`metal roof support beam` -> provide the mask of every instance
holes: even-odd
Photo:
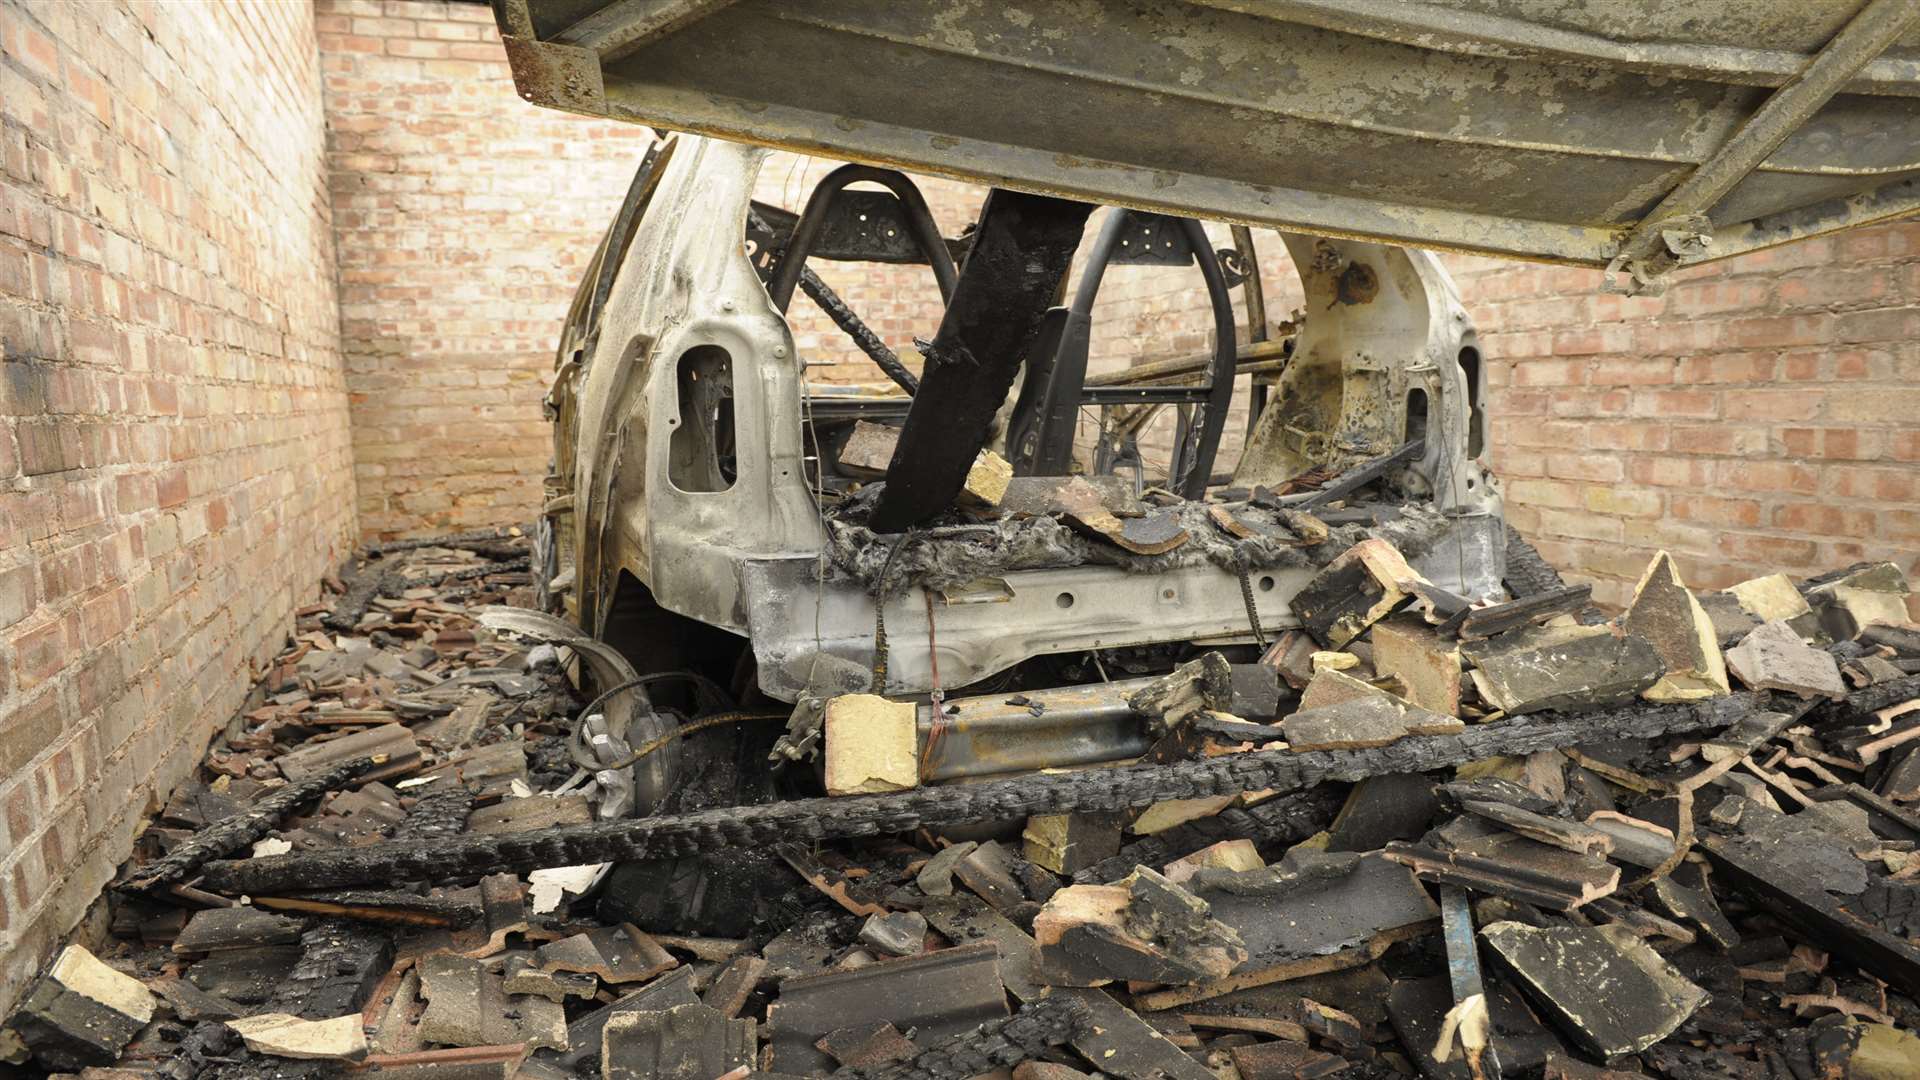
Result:
[[[1871,0],[1822,48],[1798,75],[1774,91],[1759,109],[1707,160],[1700,165],[1636,225],[1607,269],[1608,288],[1615,288],[1614,273],[1624,267],[1632,276],[1620,291],[1658,293],[1660,279],[1691,255],[1704,255],[1711,241],[1711,225],[1704,215],[1782,145],[1795,130],[1816,114],[1851,78],[1920,21],[1920,4],[1910,0]]]

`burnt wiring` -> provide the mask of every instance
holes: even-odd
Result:
[[[579,713],[582,717],[588,716],[617,694],[663,681],[686,681],[694,684],[697,691],[708,695],[706,703],[730,708],[736,704],[730,695],[709,677],[689,670],[676,670],[642,675],[620,682],[602,692]]]
[[[625,758],[601,768],[616,771],[632,766],[676,740],[709,729],[726,725],[755,721],[788,720],[790,712],[731,711],[705,717],[682,724],[664,734],[644,743]]]
[[[918,774],[923,781],[928,779],[933,759],[950,726],[950,719],[944,707],[944,694],[939,675],[933,590],[922,588],[922,593],[926,606],[928,630],[928,644],[932,686],[930,695],[931,707],[931,721],[926,744],[919,761]]]
[[[737,704],[729,694],[710,678],[687,669],[641,675],[619,682],[603,691],[593,699],[577,714],[584,720],[617,695],[639,688],[666,681],[683,681],[692,683],[703,706],[730,709],[736,708]],[[608,768],[594,759],[591,752],[580,741],[578,733],[568,749],[576,765],[592,773]],[[625,766],[614,766],[616,770]]]
[[[871,693],[878,695],[884,694],[888,675],[889,657],[884,615],[884,609],[887,593],[885,582],[897,556],[915,534],[916,530],[910,528],[895,541],[881,570],[879,586],[875,591],[875,615],[874,656],[871,669]]]

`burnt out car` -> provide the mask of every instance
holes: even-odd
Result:
[[[996,216],[997,191],[964,236],[941,237],[913,180],[901,172],[848,165],[827,176],[797,213],[750,197],[766,150],[682,135],[651,152],[577,296],[548,402],[555,426],[547,572],[572,616],[649,671],[694,667],[737,692],[797,703],[852,691],[914,696],[1070,685],[1163,672],[1197,648],[1239,647],[1249,658],[1296,620],[1289,602],[1326,560],[1370,532],[1390,536],[1432,584],[1470,601],[1501,594],[1507,542],[1497,482],[1485,465],[1484,373],[1471,324],[1447,275],[1432,254],[1397,246],[1285,234],[1309,313],[1270,340],[1250,230],[1217,251],[1198,220],[1107,207],[1067,281],[1092,206],[1055,200]],[[1187,268],[1213,316],[1212,353],[1088,377],[1088,345],[1105,269],[1145,258]],[[946,320],[920,343],[926,373],[917,377],[806,264],[813,259],[923,263],[947,293],[991,259],[1014,265],[983,307],[986,333]],[[804,289],[874,358],[876,386],[811,385],[784,310]],[[1139,749],[1100,739],[1000,763],[1029,767]],[[1162,409],[1178,417],[1169,456],[1149,462],[1137,439],[1146,419]],[[1250,433],[1231,468],[1218,452],[1230,415]],[[961,478],[961,489],[923,493],[943,476]],[[938,382],[941,363],[965,368],[961,378]],[[1237,325],[1234,290],[1252,324]],[[991,769],[965,761],[955,776]]]

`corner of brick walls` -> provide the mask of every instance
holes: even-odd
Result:
[[[147,804],[187,773],[319,577],[357,530],[392,537],[526,520],[536,513],[549,440],[538,406],[569,297],[650,136],[644,129],[537,110],[516,97],[487,7],[434,0],[320,0],[311,19],[299,4],[0,3],[0,338],[6,353],[0,388],[0,1007],[5,1005],[123,857]],[[1685,273],[1663,299],[1605,297],[1593,272],[1448,256],[1489,357],[1495,464],[1506,477],[1511,518],[1557,563],[1620,604],[1652,550],[1670,548],[1702,588],[1777,569],[1800,574],[1866,558],[1920,559],[1920,229],[1904,223],[1776,250]],[[1191,273],[1122,266],[1103,285],[1095,369],[1203,350],[1208,323]],[[827,265],[820,271],[896,349],[934,329],[940,304],[926,269]],[[816,380],[877,382],[878,374],[804,297],[793,309],[796,338]],[[761,176],[759,196],[793,208],[833,162],[775,153]],[[1298,288],[1273,233],[1259,231],[1271,321],[1298,305]],[[973,216],[979,188],[923,179],[935,216],[950,235]]]
[[[0,3],[0,481],[0,1016],[100,894],[154,803],[195,767],[210,736],[236,713],[259,667],[284,644],[293,611],[354,536],[347,401],[340,363],[318,65],[310,13],[299,4]]]
[[[370,539],[529,523],[539,510],[550,439],[540,402],[552,373],[557,334],[573,293],[653,134],[642,126],[578,117],[531,105],[517,96],[489,7],[441,0],[318,0],[316,12],[328,118],[328,163],[338,255],[342,345],[350,391],[360,527]]]

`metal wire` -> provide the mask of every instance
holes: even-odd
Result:
[[[1258,614],[1255,596],[1243,553],[1236,561],[1236,571],[1240,588],[1250,625],[1257,645],[1264,650],[1268,642]]]
[[[777,720],[784,721],[789,718],[789,712],[759,712],[737,711],[718,714],[680,725],[660,736],[643,744],[626,758],[604,768],[616,771],[632,766],[676,740],[708,729],[725,725],[760,720]]]
[[[662,681],[681,680],[695,683],[697,687],[709,693],[711,702],[730,707],[735,704],[731,696],[708,677],[692,671],[677,670],[643,675],[622,682],[604,691],[578,713],[583,718],[589,716],[614,695],[639,687]]]

